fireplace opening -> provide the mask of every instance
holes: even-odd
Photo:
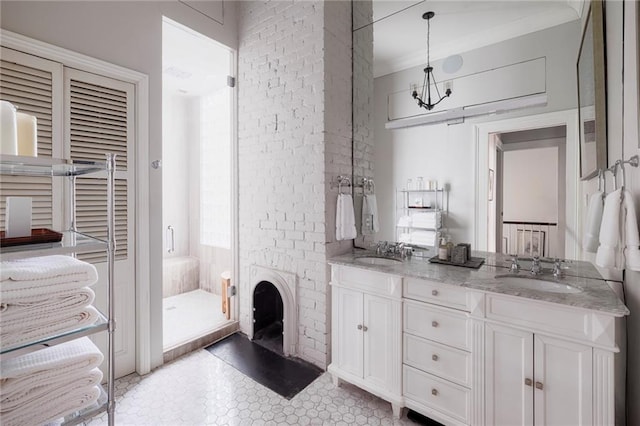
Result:
[[[254,288],[253,299],[253,341],[270,350],[283,355],[283,323],[284,311],[282,298],[277,288],[271,283],[267,281],[262,281]]]

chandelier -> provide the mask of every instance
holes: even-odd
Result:
[[[430,21],[435,15],[434,11],[429,11],[422,15],[423,19],[427,20],[427,65],[424,69],[424,79],[421,93],[418,97],[418,93],[415,89],[412,93],[412,97],[416,100],[419,107],[423,107],[427,110],[431,110],[445,98],[450,96],[452,92],[450,88],[446,89],[444,96],[441,96],[433,73],[433,68],[430,64],[430,49],[429,45],[430,29]],[[432,104],[431,91],[431,85],[433,82],[437,96],[437,100]]]

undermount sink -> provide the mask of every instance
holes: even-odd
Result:
[[[383,257],[367,256],[360,257],[354,259],[356,262],[364,264],[384,266],[394,265],[403,262],[399,259]]]
[[[563,283],[533,278],[525,276],[513,275],[509,275],[507,276],[497,276],[495,277],[501,281],[517,287],[554,293],[578,293],[582,291],[580,288]]]

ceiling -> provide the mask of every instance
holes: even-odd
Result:
[[[435,17],[431,20],[430,47],[431,61],[437,60],[561,24],[580,18],[584,0],[512,0],[492,1],[470,0],[405,1],[373,0],[374,54],[374,73],[376,77],[420,65],[426,64],[426,41],[427,25],[421,14],[428,11],[435,11]]]
[[[227,85],[227,77],[230,73],[230,51],[218,43],[177,23],[165,18],[163,24],[162,64],[163,68],[163,90],[165,94],[184,96],[200,96],[217,90]]]

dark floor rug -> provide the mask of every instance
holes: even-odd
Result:
[[[212,354],[251,378],[287,399],[291,399],[324,372],[314,365],[298,359],[285,357],[250,341],[246,336],[236,333],[206,348]]]

